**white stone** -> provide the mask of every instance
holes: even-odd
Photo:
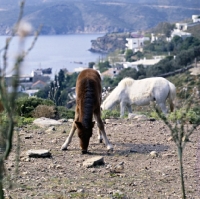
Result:
[[[104,158],[101,156],[95,156],[97,157],[93,157],[84,161],[83,164],[83,166],[88,167],[92,167],[97,165],[101,165],[104,164]]]
[[[51,157],[51,152],[50,154],[49,150],[44,149],[40,149],[36,150],[37,149],[32,149],[27,151],[27,155],[30,157]]]
[[[56,121],[56,120],[43,117],[39,118],[38,118],[33,121],[34,124],[40,127],[44,127],[42,128],[47,127],[53,126],[60,125],[62,124],[62,122]]]
[[[150,154],[152,157],[157,157],[158,155],[159,154],[155,151],[151,151]]]

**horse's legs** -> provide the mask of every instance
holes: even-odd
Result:
[[[158,104],[162,111],[165,115],[167,114],[167,110],[166,105],[165,103],[158,103]]]
[[[67,150],[68,145],[69,145],[72,140],[72,138],[76,129],[75,121],[77,121],[78,117],[78,116],[76,113],[74,121],[72,125],[72,127],[68,136],[66,140],[63,145],[62,144],[61,150]]]
[[[125,103],[121,101],[120,104],[120,117],[123,117],[124,115],[125,107]]]
[[[129,113],[132,113],[132,108],[130,104],[127,104],[127,108]]]
[[[102,141],[102,136],[103,138],[103,139],[108,150],[114,149],[112,148],[114,147],[110,144],[105,131],[104,125],[100,116],[100,110],[96,113],[94,113],[94,117],[97,123],[98,129],[98,138],[101,143]]]

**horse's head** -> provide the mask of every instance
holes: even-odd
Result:
[[[90,124],[89,127],[85,128],[87,127],[84,127],[82,123],[77,121],[75,121],[76,127],[77,127],[77,131],[80,142],[80,146],[82,150],[82,154],[86,154],[87,152],[88,147],[90,138],[92,135],[92,130],[94,126],[95,122],[91,122],[91,126]]]

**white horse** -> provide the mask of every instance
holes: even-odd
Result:
[[[126,106],[128,108],[128,112],[131,113],[132,111],[131,105],[134,104],[139,106],[148,105],[149,105],[151,101],[155,101],[157,104],[161,109],[164,114],[167,114],[166,102],[167,98],[169,99],[170,109],[172,112],[174,108],[174,100],[176,96],[176,89],[175,85],[170,82],[166,79],[161,77],[151,77],[153,78],[148,78],[140,80],[135,80],[131,78],[125,78],[120,81],[118,85],[108,96],[102,104],[101,106],[102,110],[107,110],[111,109],[118,103],[120,103],[120,114],[121,118],[124,114],[125,108]]]

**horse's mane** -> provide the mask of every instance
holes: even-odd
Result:
[[[120,86],[124,87],[132,85],[134,81],[135,80],[129,77],[127,77],[123,79],[118,83],[118,86],[122,87]]]
[[[85,112],[81,114],[83,115],[82,122],[84,127],[86,128],[90,128],[91,123],[93,115],[93,108],[95,97],[94,82],[91,80],[86,79],[82,82],[84,86],[85,93],[84,97],[83,102],[84,105],[81,107],[84,107],[82,111]]]

